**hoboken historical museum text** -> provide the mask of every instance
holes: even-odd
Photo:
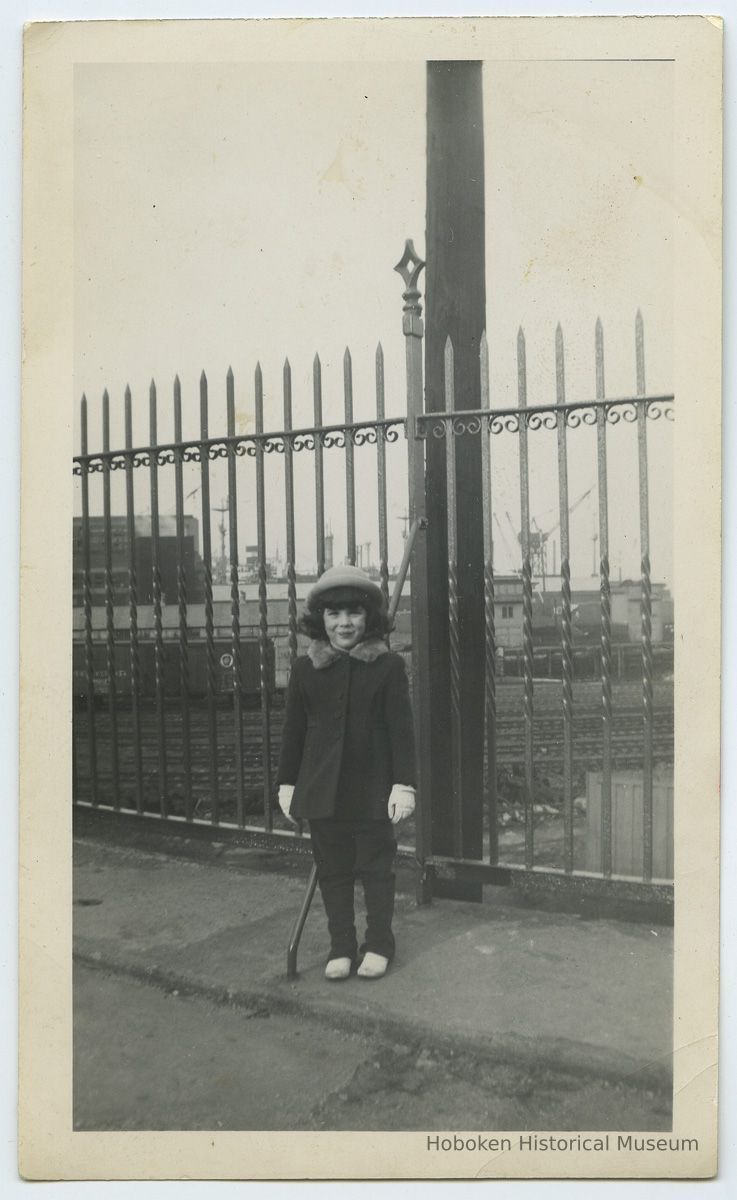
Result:
[[[566,1136],[554,1135],[520,1134],[515,1138],[487,1135],[427,1135],[427,1151],[475,1152],[501,1152],[514,1150],[537,1152],[556,1151],[569,1153],[618,1151],[623,1152],[699,1152],[699,1139],[673,1136],[646,1136],[627,1133],[592,1135],[574,1134]]]

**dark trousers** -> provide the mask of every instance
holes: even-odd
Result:
[[[390,820],[344,820],[324,818],[309,821],[313,854],[317,868],[318,881],[326,912],[331,942],[330,958],[347,957],[356,960],[358,953],[373,952],[392,960],[395,947],[391,926],[394,908],[395,878],[392,868],[397,846]],[[367,914],[367,928],[364,942],[358,951],[355,923],[354,889],[357,878],[362,882]]]

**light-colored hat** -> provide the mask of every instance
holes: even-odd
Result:
[[[324,593],[337,591],[342,592],[348,591],[359,593],[374,605],[383,606],[384,598],[381,587],[361,569],[349,564],[331,567],[324,572],[310,590],[307,596],[307,606],[313,610],[316,603],[320,603]]]

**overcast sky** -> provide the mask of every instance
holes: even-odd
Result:
[[[373,360],[379,339],[386,354],[387,414],[403,413],[404,350],[401,332],[401,282],[392,269],[409,235],[424,254],[425,168],[425,69],[421,63],[80,65],[75,72],[75,386],[91,398],[91,448],[99,446],[99,398],[106,385],[113,401],[113,444],[122,442],[122,393],[129,382],[136,404],[135,442],[147,442],[147,384],[155,376],[160,393],[160,436],[171,437],[171,386],[176,372],[182,380],[186,436],[198,433],[198,377],[206,369],[212,393],[211,433],[225,431],[224,378],[229,364],[235,372],[239,429],[253,430],[253,371],[257,358],[263,366],[267,428],[280,428],[282,363],[288,354],[294,374],[294,424],[312,423],[311,358],[322,355],[326,419],[342,419],[342,353],[348,343],[354,357],[355,417],[371,416],[374,403]],[[569,399],[594,395],[594,320],[605,323],[607,393],[620,396],[634,387],[634,317],[639,306],[645,319],[648,392],[668,391],[672,385],[672,65],[666,62],[487,62],[484,67],[487,235],[487,320],[494,405],[516,403],[516,331],[521,323],[527,336],[529,403],[555,399],[554,330],[560,320],[566,339],[566,375]],[[633,576],[639,572],[634,428],[611,434],[610,498],[613,569]],[[655,576],[670,578],[670,429],[650,422],[652,559]],[[513,532],[519,525],[516,438],[494,438],[497,568],[517,566]],[[557,521],[554,435],[532,435],[532,512],[543,529]],[[298,463],[298,559],[303,567],[315,563],[311,456],[301,453]],[[572,517],[573,575],[591,574],[594,563],[595,490]],[[359,452],[359,541],[371,541],[374,560],[377,552],[373,449]],[[596,481],[592,435],[570,431],[570,494],[572,503]],[[343,455],[326,452],[328,509],[339,557],[344,551]],[[405,447],[402,441],[390,451],[390,562],[399,559]],[[269,553],[284,546],[282,462],[269,459]],[[253,539],[250,464],[243,464],[240,542]],[[141,473],[137,505],[145,512],[147,483]],[[161,507],[170,512],[174,497],[164,481]],[[213,504],[224,494],[224,480],[215,473]],[[197,492],[187,505],[199,517]],[[186,491],[198,485],[193,469]]]

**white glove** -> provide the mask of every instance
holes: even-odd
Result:
[[[388,814],[392,822],[396,823],[412,815],[415,809],[415,789],[407,785],[395,784],[392,788],[388,802]]]
[[[295,785],[283,784],[279,786],[278,795],[278,802],[281,810],[284,815],[291,823],[296,824],[296,822],[291,815],[290,810],[292,800],[295,789]]]

